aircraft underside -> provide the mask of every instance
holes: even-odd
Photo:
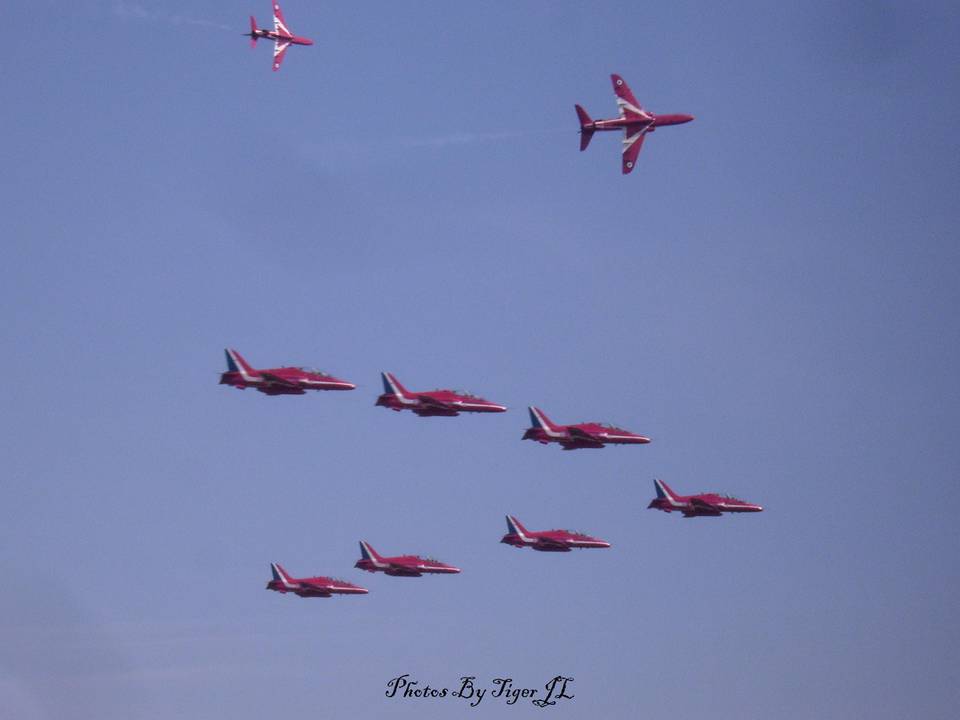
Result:
[[[282,395],[301,395],[306,394],[306,390],[299,388],[287,388],[265,387],[258,387],[257,390],[263,393],[271,396]]]

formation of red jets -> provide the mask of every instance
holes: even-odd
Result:
[[[220,383],[240,389],[252,388],[268,395],[303,395],[308,390],[355,390],[355,384],[319,370],[294,366],[265,369],[255,369],[234,349],[225,349],[227,371],[221,375]],[[467,392],[444,389],[425,391],[409,391],[392,373],[382,372],[383,391],[374,404],[397,412],[409,410],[421,417],[453,417],[465,413],[504,413],[508,407]],[[557,443],[564,450],[587,448],[602,448],[609,444],[637,445],[651,443],[650,438],[613,425],[595,422],[561,425],[552,422],[541,409],[532,406],[528,408],[531,425],[521,437],[544,444]],[[759,512],[763,507],[730,496],[708,493],[685,496],[676,494],[663,480],[655,480],[656,495],[647,508],[669,512],[678,511],[685,517],[719,516],[725,513]],[[506,515],[508,532],[500,542],[520,548],[529,547],[540,552],[568,552],[573,549],[610,548],[610,542],[582,533],[559,529],[539,531],[528,531],[515,516]],[[367,541],[360,541],[361,558],[354,564],[357,569],[399,577],[419,577],[425,574],[456,574],[462,572],[459,568],[435,559],[416,555],[380,556]],[[301,597],[331,597],[336,594],[366,594],[368,590],[352,583],[327,577],[293,578],[276,562],[271,567],[273,578],[267,584],[267,589],[283,593],[293,593]]]
[[[656,115],[642,107],[623,78],[614,73],[611,78],[619,113],[617,118],[594,120],[580,104],[574,105],[580,124],[580,150],[584,151],[597,131],[623,131],[622,174],[629,174],[634,168],[646,136],[660,127],[689,123],[694,117],[686,114]],[[240,389],[252,388],[268,395],[303,395],[309,390],[354,390],[356,385],[322,371],[304,367],[252,368],[236,350],[226,349],[227,369],[221,376],[220,383]],[[392,373],[382,372],[383,391],[374,404],[397,412],[409,410],[421,417],[454,417],[464,413],[504,413],[508,407],[467,392],[451,390],[408,391]],[[531,424],[521,438],[544,444],[556,443],[564,450],[599,449],[611,444],[625,445],[648,444],[650,438],[616,426],[594,422],[560,425],[551,421],[541,409],[533,406],[528,408]],[[676,511],[687,517],[715,517],[727,513],[760,512],[763,507],[730,496],[711,493],[680,496],[661,480],[654,480],[656,496],[647,507],[669,513]],[[609,548],[611,543],[582,533],[565,530],[528,531],[514,516],[506,515],[508,531],[500,541],[518,548],[529,547],[540,552],[568,552],[575,548]],[[354,564],[357,569],[399,577],[419,577],[425,574],[457,574],[461,569],[432,558],[424,558],[417,555],[381,556],[366,541],[360,541],[361,558]],[[278,563],[272,563],[268,590],[308,597],[330,597],[335,594],[366,594],[368,590],[352,583],[328,577],[293,578]],[[313,45],[312,40],[292,34],[277,1],[273,0],[273,30],[258,28],[255,18],[250,16],[250,43],[253,48],[260,38],[274,42],[272,70],[278,71],[290,45]]]
[[[613,74],[611,79],[619,111],[618,118],[593,120],[582,106],[576,103],[575,108],[580,124],[580,151],[587,148],[596,131],[623,131],[622,174],[629,174],[634,168],[646,135],[661,127],[688,123],[695,118],[690,114],[669,114],[657,115],[643,108],[621,76]],[[258,28],[254,17],[250,15],[250,32],[244,35],[251,38],[251,47],[255,47],[258,39],[273,40],[274,46],[272,70],[278,71],[287,50],[292,45],[313,45],[312,40],[294,35],[289,29],[278,2],[273,0],[274,30]]]

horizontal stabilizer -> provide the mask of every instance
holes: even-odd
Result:
[[[581,129],[580,147],[580,151],[584,151],[589,144],[595,130],[587,128],[594,123],[592,119],[582,106],[576,104],[575,109],[577,113]]]
[[[586,150],[593,136],[594,131],[585,129],[580,131],[580,152]]]

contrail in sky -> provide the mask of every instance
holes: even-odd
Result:
[[[555,129],[527,130],[488,132],[480,132],[460,131],[429,137],[402,139],[401,144],[406,147],[442,147],[517,138],[540,134],[564,132],[570,129]]]
[[[217,22],[189,17],[181,14],[171,14],[158,10],[152,10],[140,3],[123,0],[116,0],[113,4],[113,13],[120,17],[147,21],[162,22],[173,25],[190,25],[226,31],[232,31],[236,28]]]

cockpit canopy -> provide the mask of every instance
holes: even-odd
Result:
[[[452,389],[436,388],[430,392],[447,392],[455,394],[459,396],[467,397],[477,399],[481,399],[480,397],[468,391],[457,389]]]

